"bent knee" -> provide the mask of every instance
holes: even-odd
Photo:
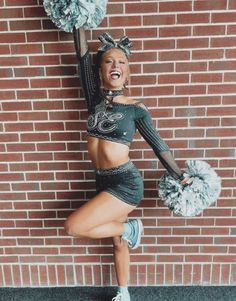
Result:
[[[69,218],[65,221],[64,225],[64,229],[66,233],[70,236],[77,237],[84,237],[83,232],[79,225],[81,224],[78,222],[74,222]]]

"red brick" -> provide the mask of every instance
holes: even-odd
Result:
[[[0,43],[21,43],[25,42],[25,34],[23,33],[0,33]]]
[[[5,18],[7,19],[14,18],[18,19],[23,18],[23,9],[21,8],[13,8],[15,9],[9,8],[1,8],[0,14],[0,18]]]
[[[229,8],[232,9],[236,9],[236,4],[234,0],[229,0]]]
[[[177,72],[198,71],[206,71],[207,69],[207,63],[205,62],[192,62],[186,63],[182,62],[180,63],[176,63],[176,70]]]
[[[223,23],[234,22],[236,21],[236,17],[234,12],[223,12],[221,13],[212,13],[212,22],[215,23]]]
[[[131,16],[133,17],[127,16],[118,16],[110,19],[110,26],[114,27],[119,26],[117,27],[126,26],[141,26],[141,16]]]
[[[51,44],[46,44],[44,48],[46,54],[47,53],[51,53],[53,54],[58,53],[56,54],[63,53],[72,53],[72,55],[75,51],[74,45],[70,43],[63,43],[65,44],[59,43],[55,43]]]
[[[157,5],[156,1],[152,1],[154,2],[140,3],[127,3],[125,6],[125,13],[128,14],[134,14],[132,13],[138,14],[153,13],[157,12],[158,3]]]
[[[168,1],[163,2],[160,2],[159,5],[159,12],[169,12],[186,11],[192,11],[192,5],[191,1],[180,1],[182,2],[176,1]]]
[[[6,0],[6,5],[9,6],[18,6],[16,5],[28,6],[32,5],[33,7],[35,4],[36,3],[32,0]]]
[[[48,56],[31,56],[29,59],[30,65],[58,65],[59,63],[59,57],[56,55],[52,55]]]
[[[25,131],[33,131],[33,126],[32,124],[24,123],[19,124],[9,123],[10,124],[6,124],[5,127],[6,131],[10,132]],[[19,152],[19,149],[18,150]]]
[[[14,68],[15,77],[30,77],[43,76],[44,74],[44,69],[42,68],[23,68],[25,69],[19,68]]]
[[[166,95],[173,94],[173,87],[171,86],[160,86],[156,87],[152,87],[152,89],[148,88],[144,88],[144,94],[145,96],[160,95]]]
[[[209,93],[216,94],[221,93],[219,94],[226,93],[234,93],[236,92],[236,88],[235,85],[231,84],[222,84],[220,85],[209,85],[208,89]]]
[[[28,32],[26,33],[27,39],[27,41],[31,43],[32,42],[43,42],[47,41],[49,42],[58,41],[58,33],[56,32],[48,32],[46,35],[44,31],[40,32],[41,31],[37,32],[36,31],[34,32]]]
[[[221,120],[222,123],[222,126],[235,126],[236,125],[236,121],[234,117],[232,118],[222,118],[222,122]]]
[[[158,63],[154,64],[146,64],[143,66],[145,74],[146,73],[157,73],[157,72],[159,73],[172,72],[174,68],[174,65],[170,63]]]
[[[192,24],[205,23],[209,23],[210,21],[210,14],[208,13],[193,13],[189,14],[187,13],[183,14],[179,13],[181,14],[177,14],[177,23],[180,24]]]
[[[50,265],[48,266],[47,267],[48,273],[48,277],[50,286],[56,286],[57,282],[56,277],[56,270],[55,266]]]
[[[148,40],[144,41],[144,49],[148,50],[151,49],[157,50],[160,49],[173,49],[175,44],[175,42],[174,40],[164,39],[155,39],[153,40]]]
[[[220,119],[218,118],[205,118],[207,119],[199,118],[195,118],[190,120],[190,125],[194,127],[194,126],[198,127],[201,126],[206,127],[219,126],[220,124]],[[205,147],[207,146],[205,143]]]
[[[170,37],[185,36],[189,36],[191,32],[191,27],[186,27],[188,26],[181,27],[182,26],[178,27],[174,27],[162,28],[159,29],[159,33],[160,37]]]
[[[127,33],[127,35],[131,38],[145,38],[147,37],[152,38],[156,38],[157,36],[157,30],[156,28],[152,28],[146,27],[148,28],[131,29],[126,29]]]
[[[183,95],[187,95],[192,94],[190,95],[197,94],[205,94],[206,92],[206,86],[202,85],[192,85],[194,86],[188,85],[190,86],[185,86],[181,87],[183,86],[176,87],[176,94]]]
[[[8,68],[2,68],[0,71],[0,78],[4,78],[9,77],[7,78],[11,77],[9,78],[13,77],[13,70]]]
[[[192,48],[208,48],[209,46],[209,38],[190,38],[186,39],[181,39],[177,40],[177,49]]]
[[[191,82],[203,82],[201,83],[208,82],[222,82],[223,80],[223,76],[222,74],[210,73],[200,73],[196,74],[192,74],[191,78]]]
[[[42,53],[42,45],[36,44],[11,44],[10,49],[11,47],[11,53],[14,54],[29,54],[38,53]]]
[[[159,75],[158,78],[158,82],[159,84],[176,83],[188,83],[189,81],[189,75],[187,74],[167,74],[163,75]]]
[[[197,36],[198,35],[202,36],[207,35],[207,36],[212,35],[224,35],[225,31],[225,26],[221,25],[210,25],[206,26],[194,26],[193,30],[193,34]]]
[[[18,141],[18,135],[16,134],[11,134],[7,133],[9,134],[0,134],[0,138],[2,142],[14,142]],[[8,128],[6,127],[5,127],[6,129]]]
[[[163,51],[159,53],[159,60],[162,61],[174,61],[185,60],[189,60],[190,58],[190,52],[188,51]]]
[[[202,271],[202,265],[198,264],[194,264],[193,267],[193,283],[199,284],[201,283]]]
[[[218,0],[210,1],[200,0],[195,2],[194,3],[194,10],[213,10],[223,10],[227,8],[227,0]]]
[[[208,50],[202,49],[204,50],[193,50],[192,54],[192,58],[198,60],[198,59],[202,60],[207,59],[212,59],[223,58],[224,52],[222,49],[218,49],[216,50],[212,49]]]
[[[235,35],[236,31],[236,25],[228,25],[227,28],[227,34],[230,35]]]
[[[0,31],[7,31],[8,27],[7,22],[2,22],[1,20],[0,25]]]
[[[120,14],[124,13],[123,6],[122,4],[110,3],[108,3],[107,8],[107,14],[111,15],[112,14]]]
[[[13,79],[15,80],[0,80],[0,89],[17,89],[28,88],[29,86],[29,84],[28,80],[18,79],[19,80]]]
[[[230,278],[230,265],[228,264],[222,264],[221,267],[221,284],[229,285],[230,281],[229,282]]]
[[[46,98],[46,91],[40,90],[42,91],[38,90],[19,90],[21,91],[17,91],[17,99],[35,99]]]
[[[0,45],[0,54],[10,54],[10,46],[6,45]]]
[[[143,18],[143,22],[144,26],[155,25],[168,25],[175,24],[175,19],[174,15],[149,15],[145,16],[144,14]]]
[[[158,99],[159,107],[166,106],[174,107],[173,106],[173,104],[178,107],[179,106],[188,105],[188,98],[184,97],[170,97],[172,98],[166,97],[161,97]]]
[[[41,24],[40,20],[23,20],[21,21],[10,21],[10,29],[11,31],[15,31],[20,30],[20,31],[24,30],[28,30],[30,28],[32,30],[40,30],[41,28]]]
[[[235,102],[235,95],[226,95],[228,96],[223,96],[223,104],[233,104],[234,106]]]
[[[183,281],[184,285],[188,285],[192,284],[192,265],[186,264],[184,264],[183,267]]]
[[[211,41],[211,47],[223,47],[221,46],[228,47],[232,47],[234,46],[236,41],[236,37],[222,37],[224,38],[220,37],[222,38],[212,38]]]
[[[30,81],[32,89],[33,88],[51,88],[60,87],[60,81],[59,79],[55,79],[54,77],[54,79],[50,78],[51,79],[31,79]]]
[[[2,106],[4,111],[18,111],[31,110],[32,107],[30,102],[5,102],[7,103],[3,103]],[[12,115],[9,114],[9,116],[13,116],[14,118],[14,113],[10,114]],[[13,121],[13,120],[14,119],[10,120]]]

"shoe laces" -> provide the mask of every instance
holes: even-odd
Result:
[[[112,301],[122,301],[122,294],[119,292],[116,297],[113,298]]]

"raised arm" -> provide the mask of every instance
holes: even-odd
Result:
[[[86,36],[86,34],[84,28],[79,28],[81,29],[74,29],[73,33],[74,39],[75,48],[77,56],[79,62],[79,66],[81,82],[84,93],[86,100],[89,113],[91,112],[96,105],[98,100],[98,98],[94,96],[98,95],[99,88],[98,85],[97,75],[93,67],[91,55],[89,52]]]
[[[88,46],[86,36],[85,29],[83,28],[75,29],[74,27],[73,33],[75,48],[78,59],[79,59],[85,55],[88,50]]]

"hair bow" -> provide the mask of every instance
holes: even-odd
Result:
[[[130,55],[131,53],[131,52],[130,48],[132,47],[132,43],[127,36],[122,37],[118,42],[115,41],[110,34],[105,32],[97,38],[102,42],[102,46],[100,47],[99,47],[98,51],[104,52],[112,48],[118,48],[122,50],[126,55]]]

